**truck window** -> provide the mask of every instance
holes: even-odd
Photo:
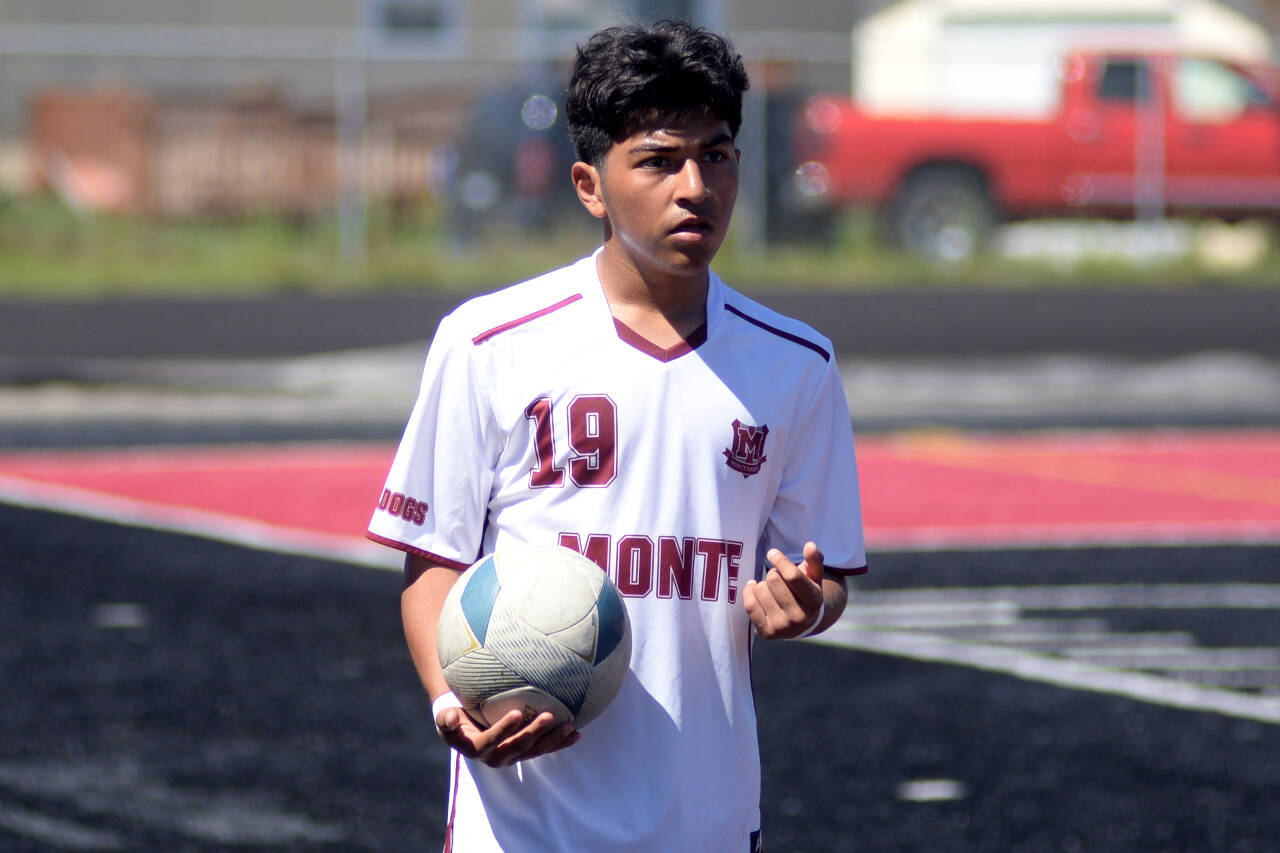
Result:
[[[1150,100],[1150,87],[1148,83],[1148,65],[1144,62],[1131,59],[1112,59],[1106,61],[1098,81],[1096,93],[1098,100],[1114,102],[1136,102],[1145,103]]]
[[[1179,114],[1185,119],[1198,122],[1216,122],[1229,121],[1237,117],[1251,106],[1268,102],[1266,96],[1251,80],[1218,61],[1201,58],[1186,58],[1179,61],[1174,82],[1174,103]]]

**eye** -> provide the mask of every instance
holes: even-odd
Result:
[[[718,164],[727,162],[730,158],[728,152],[721,149],[714,149],[706,152],[703,156],[704,161],[709,163]]]
[[[654,169],[666,169],[670,164],[669,160],[666,156],[654,155],[641,160],[638,164],[639,168]]]

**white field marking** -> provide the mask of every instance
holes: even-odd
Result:
[[[1214,712],[1224,715],[1280,725],[1280,696],[1260,696],[1181,682],[1170,678],[1116,669],[1024,650],[976,643],[958,643],[949,639],[922,633],[858,628],[842,623],[811,639],[817,643],[898,656],[920,661],[955,664],[1067,688],[1094,691],[1181,709]]]
[[[900,800],[920,803],[954,801],[964,799],[968,794],[968,787],[957,779],[939,779],[921,779],[905,781],[898,786],[897,795]]]
[[[1004,641],[1014,639],[1034,640],[1056,638],[1061,641],[1066,637],[1076,640],[1104,635],[1109,632],[1109,624],[1102,618],[1035,618],[1031,619],[1016,619],[1002,625],[960,624],[937,628],[930,628],[931,632],[959,639],[987,639]],[[872,618],[866,618],[861,612],[854,610],[851,619],[861,627],[901,627],[893,624],[883,624]]]
[[[1114,645],[1121,642],[1137,645],[1168,647],[1184,647],[1195,645],[1195,638],[1187,632],[1162,632],[1118,633],[1110,630],[1104,619],[1036,619],[1008,626],[985,627],[979,626],[933,630],[929,632],[957,640],[1020,645],[1033,644],[1044,644],[1059,648],[1066,646]],[[853,622],[861,627],[894,627],[859,621],[855,615]],[[1063,625],[1054,625],[1055,621],[1062,621]]]
[[[1122,633],[1110,632],[1102,634],[1038,639],[1030,638],[995,638],[991,641],[1006,645],[1015,646],[1029,650],[1066,654],[1070,651],[1077,650],[1087,653],[1089,649],[1131,649],[1138,650],[1156,648],[1167,650],[1196,648],[1196,637],[1186,632],[1162,632]]]
[[[1280,668],[1276,669],[1261,669],[1205,670],[1173,670],[1166,673],[1183,681],[1235,689],[1271,689],[1280,688]]]
[[[94,607],[90,615],[90,623],[95,627],[103,629],[134,630],[145,628],[150,624],[150,616],[146,607],[140,604],[131,602],[101,604]]]
[[[57,511],[77,516],[149,529],[185,534],[269,551],[352,563],[372,568],[398,570],[403,567],[403,556],[394,550],[354,536],[342,536],[298,529],[220,513],[114,496],[90,490],[51,484],[0,474],[0,502],[27,508]]]
[[[1280,668],[1280,648],[1140,648],[1123,646],[1110,648],[1064,648],[1059,653],[1074,660],[1089,662],[1107,666],[1137,669],[1216,669],[1223,670]]]
[[[0,826],[20,837],[61,849],[82,850],[120,850],[125,848],[125,842],[116,834],[83,826],[74,822],[50,817],[11,805],[0,805]]]
[[[968,587],[856,591],[850,610],[865,606],[910,608],[965,607],[991,602],[1012,603],[1021,610],[1185,609],[1280,609],[1280,584],[1227,582],[1219,584],[1094,584],[1031,586]]]
[[[1175,707],[1209,711],[1280,724],[1280,695],[1234,692],[1223,687],[1269,686],[1269,675],[1231,679],[1227,672],[1264,673],[1280,669],[1280,649],[1214,649],[1197,647],[1186,632],[1110,633],[1104,620],[1035,619],[1000,625],[977,621],[967,626],[945,619],[948,608],[957,615],[981,613],[980,605],[1024,611],[1135,609],[1280,609],[1280,584],[1230,583],[1222,584],[1137,584],[883,590],[857,593],[843,620],[814,641],[922,660],[953,663],[1061,686],[1109,693]],[[902,630],[915,607],[936,622],[932,628],[922,623],[919,630]],[[1224,673],[1223,677],[1176,678],[1181,670]],[[1164,676],[1123,669],[1170,670]],[[1058,620],[1067,625],[1056,633],[1046,626]],[[881,612],[891,617],[882,625],[876,621]],[[1018,636],[1019,629],[1029,629],[1029,635]]]
[[[900,603],[888,602],[864,603],[862,595],[858,595],[855,603],[849,608],[860,623],[864,621],[887,627],[940,629],[952,626],[1005,626],[1014,624],[1018,619],[1020,609],[1015,602],[1002,600],[968,601],[935,600]]]

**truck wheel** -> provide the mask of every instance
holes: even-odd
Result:
[[[969,260],[980,251],[990,232],[994,217],[991,202],[981,179],[974,173],[954,168],[938,168],[920,171],[908,178],[890,207],[887,219],[888,235],[893,243],[914,254],[937,261],[956,262]]]

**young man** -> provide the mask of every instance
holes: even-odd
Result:
[[[752,637],[791,638],[823,631],[839,617],[846,604],[845,576],[866,570],[850,417],[829,342],[806,326],[777,314],[726,287],[708,268],[726,233],[738,186],[737,134],[747,78],[740,59],[722,38],[690,25],[665,21],[650,28],[611,28],[596,35],[578,50],[566,109],[577,155],[571,176],[584,207],[604,224],[603,248],[568,267],[468,302],[442,321],[431,346],[418,399],[385,488],[403,498],[374,513],[369,536],[408,553],[401,615],[413,660],[433,703],[434,722],[454,752],[447,849],[595,853],[682,851],[745,853],[759,845],[760,769],[750,671]],[[614,703],[581,733],[542,714],[526,725],[516,711],[485,730],[458,707],[437,664],[434,633],[441,603],[461,570],[484,554],[516,542],[557,543],[585,553],[613,577],[626,601],[633,629],[632,669]]]

